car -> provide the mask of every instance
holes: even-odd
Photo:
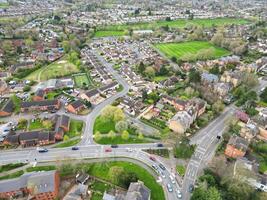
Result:
[[[118,145],[116,144],[112,145],[111,144],[111,148],[118,148]]]
[[[180,190],[178,189],[176,189],[176,195],[178,199],[182,199],[182,194]]]
[[[162,147],[165,146],[161,143],[158,143],[157,146],[158,147]]]
[[[219,141],[221,138],[221,136],[217,135],[216,137]]]
[[[170,175],[169,177],[173,185],[174,183],[175,185],[175,179]]]
[[[105,152],[112,152],[112,149],[111,148],[107,148],[106,147]]]
[[[157,172],[158,168],[155,164],[154,164],[153,163],[152,168],[155,169]]]
[[[129,148],[126,148],[126,151],[129,152],[133,152],[133,149]]]
[[[166,178],[166,177],[163,171],[160,172],[160,173],[162,177],[162,178]]]
[[[156,158],[152,156],[149,156],[149,159],[153,161],[156,161]]]
[[[79,147],[75,146],[70,149],[74,150],[79,150]]]
[[[167,188],[169,192],[173,192],[173,188],[172,188],[171,184],[168,183],[167,186]]]
[[[192,184],[190,184],[188,190],[191,194],[192,193],[194,189],[194,185]]]
[[[162,170],[166,170],[165,166],[164,165],[160,163],[159,166]]]
[[[37,152],[41,153],[45,153],[48,152],[48,149],[43,148],[45,149],[42,148],[37,150],[39,151]]]

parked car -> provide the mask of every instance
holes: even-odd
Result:
[[[173,188],[172,188],[171,184],[168,183],[167,186],[167,188],[169,192],[173,192]]]
[[[152,168],[155,169],[157,172],[158,168],[155,164],[154,164],[153,163]]]
[[[156,161],[156,158],[152,156],[150,156],[149,159],[153,161]]]
[[[79,150],[79,147],[75,146],[71,148],[73,149],[71,150]]]
[[[162,170],[166,170],[165,166],[160,163],[159,166]]]
[[[174,183],[175,185],[175,179],[170,175],[169,177],[173,185]]]
[[[162,170],[160,173],[162,177],[162,178],[166,178],[166,176]]]
[[[176,189],[176,195],[178,199],[182,199],[182,194],[180,190],[178,189]]]
[[[112,145],[111,144],[111,148],[118,148],[118,145],[116,144]]]
[[[189,187],[188,191],[191,193],[193,192],[194,188],[193,184],[190,184]]]
[[[105,152],[112,152],[112,149],[111,148],[107,148],[106,147]]]

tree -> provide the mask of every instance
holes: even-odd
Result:
[[[31,87],[27,85],[25,87],[24,85],[23,92],[29,92],[31,89]]]
[[[176,63],[177,62],[177,58],[173,56],[172,55],[171,60],[172,62]]]
[[[207,200],[222,200],[221,194],[220,193],[217,188],[213,187],[212,187],[208,189],[207,196]]]
[[[144,138],[143,134],[142,133],[138,133],[138,139],[143,140]]]
[[[42,123],[42,125],[46,128],[44,129],[50,130],[53,126],[53,124],[51,120],[44,120]]]
[[[224,39],[223,33],[222,32],[218,32],[215,34],[214,35],[211,40],[211,41],[214,45],[219,46],[221,47]]]
[[[250,89],[254,88],[255,87],[259,84],[258,78],[256,74],[248,73],[249,72],[244,72],[242,75],[242,84],[243,84],[249,88]]]
[[[216,74],[214,75],[219,75],[220,73],[220,68],[217,66],[212,67],[209,71],[209,73]]]
[[[118,121],[115,126],[116,132],[117,130],[120,134],[121,133],[126,130],[128,129],[128,123],[125,121]]]
[[[267,103],[267,86],[260,95],[260,97],[263,102]]]
[[[110,130],[108,134],[108,137],[112,139],[114,139],[116,137],[116,133],[112,130]]]
[[[194,95],[195,91],[192,87],[189,87],[185,88],[185,93],[187,97],[192,97]]]
[[[124,171],[123,167],[118,166],[114,166],[110,168],[108,174],[108,176],[112,183],[115,184],[119,185],[120,183],[120,179],[121,175],[125,172]]]
[[[139,73],[144,74],[146,68],[143,62],[141,61],[139,65],[138,64],[138,69]]]
[[[120,183],[126,187],[124,188],[128,188],[130,184],[130,183],[135,182],[139,181],[138,180],[138,178],[136,174],[137,173],[131,172],[127,173],[125,172],[121,174],[120,177]]]
[[[212,110],[215,114],[219,114],[222,110],[223,111],[225,106],[221,100],[217,100],[212,106]]]
[[[68,135],[64,135],[64,139],[62,140],[67,141],[69,140],[69,136]]]
[[[154,78],[155,76],[155,72],[154,68],[150,66],[151,67],[147,67],[145,70],[145,75],[149,77],[150,78]]]
[[[195,69],[191,69],[189,73],[189,82],[198,83],[202,80],[201,79],[200,72]]]
[[[125,119],[125,115],[122,109],[121,109],[117,107],[116,106],[116,110],[115,108],[113,119],[115,123],[116,122],[121,121]]]
[[[99,141],[102,137],[101,133],[99,131],[96,131],[95,135],[94,133],[94,137],[95,141]]]
[[[123,131],[121,136],[123,140],[128,140],[129,138],[129,132],[126,130]]]

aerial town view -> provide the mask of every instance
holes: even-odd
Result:
[[[267,0],[0,0],[0,200],[190,200],[267,200]]]

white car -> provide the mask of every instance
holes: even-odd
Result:
[[[172,184],[175,184],[175,179],[170,175],[169,177],[171,181]]]
[[[169,192],[173,192],[173,188],[172,188],[171,184],[168,183],[167,186],[167,188]]]
[[[182,194],[180,190],[178,189],[176,189],[176,195],[178,199],[181,199],[182,198]]]

